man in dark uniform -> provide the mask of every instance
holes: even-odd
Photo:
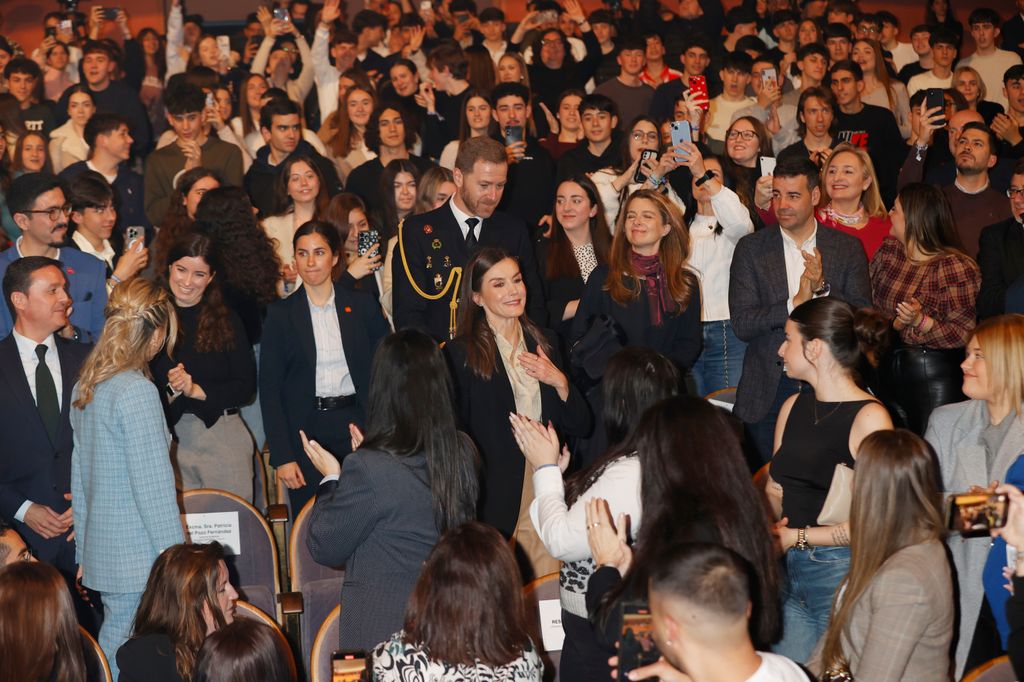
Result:
[[[456,310],[451,304],[458,301],[457,283],[453,271],[463,269],[476,251],[484,247],[502,248],[518,259],[528,295],[527,313],[532,321],[545,325],[545,310],[540,279],[525,223],[521,219],[496,211],[507,183],[508,167],[505,148],[497,141],[483,136],[461,142],[453,173],[457,190],[446,204],[430,212],[412,217],[405,221],[392,265],[394,322],[396,329],[415,327],[426,331],[440,342],[454,337]]]

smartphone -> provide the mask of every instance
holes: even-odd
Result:
[[[945,112],[945,101],[943,89],[939,88],[930,88],[926,90],[925,107],[925,111],[933,109],[937,107],[940,108],[940,113]],[[944,114],[940,124],[945,125],[945,117]]]
[[[289,12],[287,8],[275,8],[273,11],[273,15],[274,19],[282,21],[290,21],[290,17]]]
[[[558,13],[554,10],[547,10],[538,14],[538,20],[541,24],[552,23],[557,23],[558,19]]]
[[[214,94],[211,92],[206,93],[205,108],[213,108],[216,106],[216,102]]]
[[[173,400],[182,393],[171,386],[170,381],[165,385],[164,390],[166,395],[169,400]]]
[[[365,255],[373,246],[380,243],[380,234],[375,228],[367,231],[358,233],[357,238],[357,254],[361,256]]]
[[[507,146],[524,141],[524,131],[523,126],[506,126],[504,131],[505,145]]]
[[[368,679],[367,659],[365,650],[341,650],[332,652],[331,662],[332,666],[332,682],[360,682]]]
[[[622,622],[619,641],[618,681],[626,682],[630,671],[657,662],[660,656],[653,635],[653,624],[650,610],[645,602],[625,601],[622,605]]]
[[[710,102],[708,95],[706,76],[700,75],[698,76],[693,76],[689,78],[689,89],[693,94],[694,99],[701,99],[706,101],[700,107],[705,111],[709,110]]]
[[[126,243],[130,245],[133,241],[140,240],[136,250],[141,251],[144,242],[145,230],[143,226],[128,226],[125,231],[125,235]]]
[[[216,37],[216,42],[222,59],[226,61],[230,60],[231,51],[230,42],[230,37],[221,35]]]
[[[989,535],[990,530],[1006,526],[1008,497],[1004,494],[983,493],[963,493],[951,495],[948,502],[946,517],[947,529],[966,537]]]
[[[50,27],[45,27],[44,31],[44,35],[48,37],[56,37],[57,27],[49,26]]]
[[[103,8],[103,18],[108,21],[112,21],[116,20],[120,10],[117,6],[112,8]]]
[[[776,158],[762,156],[760,159],[760,169],[762,177],[773,175],[777,162]]]
[[[777,83],[777,71],[773,68],[767,68],[761,72],[761,80],[763,85],[767,85],[769,83]]]
[[[66,19],[60,21],[59,30],[64,33],[68,34],[72,33],[73,29],[73,25],[72,20]]]
[[[657,159],[658,155],[657,151],[648,149],[641,150],[640,159],[632,180],[635,183],[640,183],[644,182],[647,176],[645,174],[642,167],[644,162],[650,159]]]
[[[428,11],[432,10],[432,5],[430,0],[422,0],[420,3],[420,11]]]
[[[685,142],[692,143],[692,132],[690,122],[685,121],[672,121],[670,124],[671,139],[673,148],[677,147]]]
[[[468,14],[459,14],[454,16],[455,21],[460,24],[468,22],[472,17]]]

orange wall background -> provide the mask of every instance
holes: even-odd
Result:
[[[40,0],[33,2],[22,0],[1,0],[0,7],[4,20],[0,33],[17,41],[25,48],[34,48],[41,39],[42,18],[47,12],[59,9],[57,0]],[[131,28],[134,33],[147,26],[154,27],[163,32],[165,12],[170,3],[163,0],[112,0],[106,3],[82,1],[79,10],[86,12],[94,5],[123,6],[129,15]],[[236,19],[240,20],[260,3],[256,0],[220,0],[216,2],[191,0],[189,11],[202,13],[208,21]],[[865,11],[890,10],[900,18],[904,40],[911,26],[924,21],[924,1],[897,0],[885,2],[875,0],[859,3]],[[996,9],[1005,20],[1016,12],[1014,0],[972,0],[968,2],[954,0],[958,19],[964,22],[972,7],[986,5]],[[479,7],[494,4],[503,8],[511,20],[517,20],[524,12],[525,0],[477,0]],[[588,10],[600,7],[601,3],[596,0],[584,0],[584,5]],[[969,34],[965,38],[964,55],[973,50]],[[361,4],[360,0],[350,0],[350,7],[357,9]],[[739,0],[725,0],[727,6],[738,4]],[[673,0],[667,0],[667,4],[672,4]]]

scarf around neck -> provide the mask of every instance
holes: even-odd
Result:
[[[644,256],[632,251],[630,253],[632,266],[639,276],[643,278],[645,292],[648,300],[651,322],[653,326],[661,326],[664,314],[676,311],[676,303],[670,296],[663,267],[658,255]]]

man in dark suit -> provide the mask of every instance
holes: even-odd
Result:
[[[67,325],[71,300],[67,292],[67,283],[60,261],[40,256],[28,256],[11,263],[3,277],[4,300],[15,320],[13,332],[0,342],[0,429],[5,435],[0,441],[0,517],[12,525],[41,560],[51,563],[67,575],[75,576],[75,545],[71,537],[72,513],[70,502],[70,481],[73,440],[69,417],[72,389],[90,347],[67,340],[55,333]]]
[[[785,324],[792,309],[814,297],[830,295],[859,307],[871,305],[871,291],[866,257],[858,239],[817,223],[813,211],[820,198],[818,169],[808,158],[792,156],[780,160],[773,178],[773,205],[780,225],[745,236],[738,242],[731,265],[729,301],[733,327],[737,336],[748,343],[733,412],[746,424],[754,448],[762,463],[771,458],[776,419],[783,402],[800,388],[798,382],[784,376],[778,350],[785,337]]]
[[[982,230],[979,241],[978,264],[981,271],[982,283],[976,302],[976,310],[979,320],[1009,312],[1007,308],[1007,295],[1011,290],[1018,291],[1024,286],[1024,226],[1021,221],[1024,216],[1024,161],[1019,161],[1014,169],[1009,189],[1012,218],[987,226]]]
[[[430,212],[412,217],[405,221],[392,265],[394,325],[396,329],[415,327],[430,333],[437,341],[453,339],[455,332],[456,310],[451,304],[459,302],[453,270],[462,270],[479,247],[503,248],[519,261],[528,295],[527,314],[535,323],[545,325],[546,316],[541,283],[526,226],[521,220],[495,210],[501,201],[508,175],[508,166],[505,147],[491,138],[479,137],[464,141],[460,146],[453,173],[457,190],[447,204]]]

